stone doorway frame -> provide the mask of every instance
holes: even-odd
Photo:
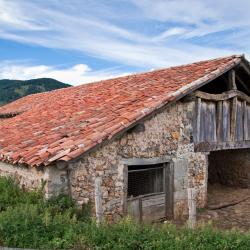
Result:
[[[165,210],[166,208],[166,219],[173,219],[174,217],[174,163],[170,157],[168,156],[161,156],[163,157],[143,158],[135,158],[123,159],[122,162],[124,166],[124,205],[123,209],[124,211],[124,215],[128,214],[127,194],[128,188],[128,167],[132,165],[133,166],[140,166],[150,165],[163,164],[165,165],[164,176],[166,179],[165,197],[166,205]]]

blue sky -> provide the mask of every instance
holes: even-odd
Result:
[[[240,0],[236,1],[228,0],[177,0],[67,0],[0,0],[0,78],[19,79],[26,79],[44,77],[51,77],[74,85],[128,74],[134,72],[144,71],[206,59],[234,54],[240,54],[244,53],[246,57],[250,56],[250,17],[249,12],[250,0]]]

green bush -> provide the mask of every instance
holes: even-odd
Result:
[[[194,230],[190,230],[184,227],[177,229],[173,224],[137,225],[127,218],[111,225],[104,223],[97,227],[94,221],[90,219],[90,207],[88,206],[81,210],[78,209],[72,199],[64,195],[60,195],[47,201],[43,199],[41,191],[35,192],[24,192],[15,184],[13,180],[6,178],[0,178],[0,245],[12,247],[46,249],[76,249],[121,250],[126,249],[165,250],[191,250],[195,249],[200,250],[246,250],[250,249],[250,233],[241,234],[235,231],[223,232],[215,230],[209,225]]]
[[[131,222],[123,221],[121,222],[110,226],[105,224],[98,228],[93,223],[91,227],[88,224],[88,230],[84,231],[81,240],[83,247],[87,245],[95,249],[112,249],[116,250],[129,249],[142,249],[149,250],[153,249],[158,250],[191,250],[195,249],[202,250],[248,250],[250,246],[250,234],[241,234],[237,232],[229,232],[225,233],[214,230],[208,226],[194,230],[185,229],[185,228],[178,229],[173,225],[160,225],[156,226],[150,225],[144,225],[142,226],[134,224]]]
[[[21,204],[13,208],[11,206],[5,211],[0,214],[0,230],[1,234],[0,239],[5,245],[26,248],[42,248],[51,249],[72,248],[75,240],[77,240],[76,234],[77,230],[77,218],[70,212],[59,213],[55,215],[52,215],[50,209],[43,209],[38,205],[25,205]]]
[[[6,177],[1,177],[0,180],[0,212],[5,210],[10,206],[14,206],[18,204],[33,204],[40,203],[43,199],[42,190],[35,191],[23,192],[18,185],[12,178]]]

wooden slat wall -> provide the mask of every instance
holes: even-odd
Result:
[[[244,116],[245,114],[244,123],[244,132],[245,140],[250,140],[250,104],[247,104],[246,102],[245,109]]]
[[[236,97],[226,100],[215,100],[215,101],[198,98],[196,110],[196,133],[195,137],[196,139],[196,143],[208,142],[213,143],[234,142],[232,141],[238,142],[250,140],[250,103]]]
[[[217,137],[216,130],[217,130],[216,125],[217,121],[216,120],[216,107],[215,103],[211,102],[203,102],[202,100],[201,105],[200,118],[200,122],[199,126],[200,128],[200,132],[198,137],[198,141],[206,141],[215,142]]]

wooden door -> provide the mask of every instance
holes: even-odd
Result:
[[[164,169],[160,180],[158,175],[157,183],[163,183],[163,192],[158,192],[131,197],[127,199],[127,213],[137,222],[150,222],[162,220],[166,218],[173,218],[173,172],[171,164],[165,164],[161,167]],[[155,190],[160,190],[156,188],[156,183],[154,183]],[[140,171],[143,175],[143,169],[140,169]]]

